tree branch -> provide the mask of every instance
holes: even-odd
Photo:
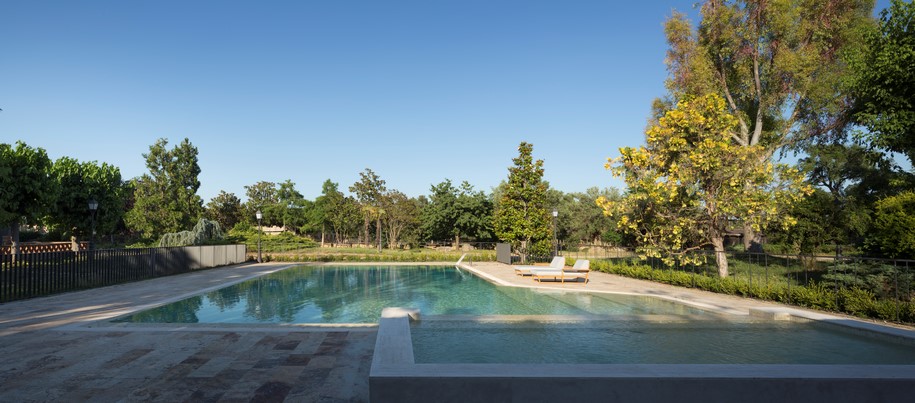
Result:
[[[754,48],[753,56],[754,78],[754,82],[757,100],[757,111],[753,135],[749,142],[749,145],[754,145],[758,144],[762,130],[763,112],[764,110],[762,96],[762,91],[759,74],[759,51],[758,34],[757,37],[757,42]]]
[[[738,119],[741,131],[740,144],[747,145],[749,135],[749,131],[746,123],[743,118],[739,113],[739,111],[730,91],[725,77],[724,64],[723,59],[719,55],[719,69],[718,74],[728,102],[734,114]]]

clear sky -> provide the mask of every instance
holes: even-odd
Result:
[[[602,167],[608,157],[618,156],[618,147],[640,145],[652,99],[663,94],[665,45],[662,24],[674,8],[695,16],[694,0],[678,1],[427,1],[157,1],[3,1],[0,13],[0,142],[22,141],[46,149],[52,160],[64,156],[118,165],[125,180],[147,172],[142,155],[161,136],[176,144],[186,137],[199,149],[201,194],[206,202],[222,189],[244,198],[244,186],[263,180],[279,182],[290,178],[309,200],[319,195],[323,180],[332,179],[345,191],[365,168],[372,168],[392,188],[416,197],[444,179],[466,181],[487,192],[505,178],[521,140],[534,144],[534,157],[544,160],[545,179],[563,192],[583,191],[589,187],[623,186]]]

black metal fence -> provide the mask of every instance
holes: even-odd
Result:
[[[244,262],[246,249],[244,245],[208,245],[183,247],[94,250],[28,253],[15,255],[7,253],[0,254],[0,303],[69,291],[85,289],[189,272],[195,270]]]

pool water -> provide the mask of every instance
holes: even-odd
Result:
[[[495,322],[436,320],[427,318],[411,326],[415,363],[471,363],[670,364],[863,364],[915,365],[915,343],[844,329],[838,326],[813,322],[725,321],[716,319],[679,321],[655,320],[585,321],[574,323],[552,323],[548,321]]]
[[[582,293],[545,292],[522,288],[498,287],[465,271],[460,271],[451,266],[297,266],[231,286],[131,315],[117,320],[124,322],[175,323],[377,323],[384,307],[419,308],[423,315],[711,315],[703,310],[651,297]]]

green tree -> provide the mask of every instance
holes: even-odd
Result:
[[[383,196],[382,203],[382,207],[386,213],[385,226],[389,248],[399,248],[402,234],[410,228],[418,224],[419,218],[419,213],[416,202],[401,192],[394,190],[388,192]]]
[[[105,234],[113,233],[124,217],[126,190],[119,169],[105,163],[99,165],[96,161],[83,163],[68,157],[62,157],[55,162],[51,169],[51,175],[55,182],[58,193],[54,206],[45,220],[53,230],[63,235],[84,236],[91,234],[92,217],[88,208],[88,201],[93,198],[98,204],[95,215],[96,231]]]
[[[56,198],[56,193],[54,181],[50,174],[52,163],[44,149],[31,147],[18,140],[14,148],[11,144],[0,144],[0,224],[9,227],[10,232],[13,243],[13,253],[18,255],[19,228],[22,223],[37,224],[41,217],[51,210]]]
[[[165,138],[157,140],[150,148],[149,153],[143,154],[149,173],[134,180],[134,205],[124,218],[128,227],[147,238],[156,238],[167,232],[177,232],[185,228],[191,228],[203,214],[203,201],[197,193],[200,185],[198,177],[201,171],[198,162],[198,151],[187,138],[171,149],[167,149],[168,142]]]
[[[606,164],[616,176],[622,176],[627,185],[627,193],[621,201],[613,202],[603,196],[598,202],[607,213],[618,217],[621,228],[635,236],[643,254],[662,258],[670,264],[675,260],[691,261],[690,251],[711,245],[716,253],[719,276],[728,277],[728,263],[724,248],[724,236],[733,217],[743,217],[757,231],[780,212],[810,191],[809,186],[802,185],[802,176],[794,169],[756,158],[759,146],[754,147],[738,145],[731,141],[732,131],[737,124],[736,119],[727,112],[724,98],[712,94],[704,97],[679,102],[676,109],[669,111],[646,131],[646,147],[621,149],[621,158]],[[791,217],[782,217],[784,224],[792,223]]]
[[[492,238],[493,230],[493,201],[482,191],[475,191],[472,185],[465,181],[460,186],[456,202],[457,215],[454,224],[454,229],[455,245],[460,244],[462,235],[476,240],[486,240]]]
[[[279,200],[277,194],[276,183],[267,181],[260,181],[252,185],[245,186],[247,201],[245,204],[245,215],[246,221],[255,224],[257,223],[256,216],[256,211],[261,211],[263,218],[261,224],[268,226],[277,226],[282,225],[282,211],[278,211]]]
[[[676,13],[664,24],[669,47],[667,61],[670,74],[668,81],[669,98],[655,103],[655,116],[659,117],[685,97],[715,93],[727,100],[728,111],[736,117],[736,129],[729,133],[730,140],[739,146],[754,150],[756,162],[766,163],[780,150],[799,146],[813,139],[829,135],[840,135],[846,128],[850,102],[845,80],[848,68],[841,55],[861,45],[861,31],[873,22],[870,15],[874,2],[865,0],[788,0],[784,1],[708,0],[702,5],[700,22],[695,30],[683,14]],[[749,250],[758,247],[759,238],[748,218],[744,231],[744,244]]]
[[[882,199],[875,204],[874,230],[870,232],[867,242],[870,250],[892,258],[915,259],[915,192],[909,191],[900,194]]]
[[[382,197],[387,190],[384,181],[370,169],[366,168],[360,175],[360,180],[352,185],[349,190],[354,193],[361,207],[364,221],[364,233],[363,244],[369,244],[369,222],[374,219],[376,222],[376,243],[379,249],[381,248],[381,219],[384,214],[382,206]]]
[[[276,192],[277,200],[277,206],[275,209],[279,214],[281,218],[283,227],[292,230],[297,233],[301,233],[305,231],[309,230],[309,223],[308,216],[313,206],[312,202],[305,199],[303,195],[295,189],[295,184],[289,179],[280,183]]]
[[[233,228],[243,217],[243,213],[241,201],[234,193],[228,193],[224,191],[220,191],[220,193],[214,197],[207,203],[205,216],[209,219],[218,222],[220,227],[226,230]]]
[[[906,155],[911,163],[915,164],[915,68],[915,15],[915,3],[898,0],[892,0],[889,8],[881,11],[879,24],[864,35],[866,45],[862,51],[853,53],[849,57],[854,73],[852,77],[855,109],[854,120],[870,129],[869,139],[876,145]]]
[[[453,236],[452,231],[455,227],[455,223],[457,215],[457,190],[452,184],[450,180],[447,179],[440,183],[431,186],[427,204],[421,212],[421,222],[422,230],[425,236],[425,240],[443,240]]]
[[[526,255],[531,252],[543,252],[534,247],[539,242],[549,240],[551,235],[549,214],[546,208],[546,198],[547,186],[543,181],[543,160],[534,161],[532,157],[533,146],[523,141],[519,146],[519,156],[513,159],[514,166],[509,167],[509,174],[507,183],[495,208],[493,220],[493,226],[496,236],[502,240],[513,243],[521,252],[522,263],[526,262]]]
[[[619,246],[622,240],[616,229],[616,222],[610,217],[605,215],[602,208],[596,202],[601,197],[609,201],[617,201],[621,199],[619,191],[611,188],[601,190],[595,186],[583,192],[570,193],[563,196],[558,204],[557,228],[558,238],[567,242],[593,244],[609,243],[613,245]]]

